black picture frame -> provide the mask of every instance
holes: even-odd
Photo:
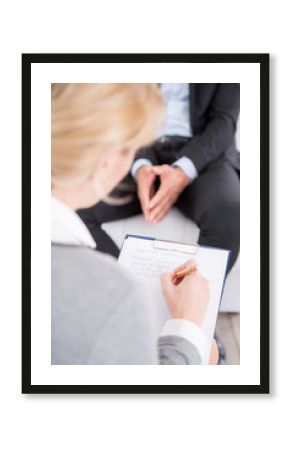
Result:
[[[246,394],[269,393],[269,223],[269,58],[269,54],[183,54],[22,54],[22,61],[22,393],[36,393],[119,394],[223,394],[229,393]],[[260,367],[260,383],[256,385],[110,385],[31,385],[31,378],[31,64],[36,63],[134,63],[254,63],[260,65],[260,231]]]

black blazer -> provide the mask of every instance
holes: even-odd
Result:
[[[203,83],[190,84],[190,122],[193,133],[193,137],[182,149],[179,157],[186,156],[190,158],[194,164],[199,174],[212,162],[221,158],[226,159],[239,171],[239,154],[236,149],[235,142],[235,134],[237,121],[240,109],[240,85],[231,83],[221,83],[217,84]],[[154,147],[150,149],[140,149],[135,159],[144,158],[150,159],[154,164],[158,163],[154,154]]]

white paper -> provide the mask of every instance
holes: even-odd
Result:
[[[182,243],[168,243],[165,241],[160,241],[162,245],[156,245],[158,241],[131,236],[125,239],[119,258],[119,263],[138,278],[141,283],[140,288],[149,291],[148,299],[152,304],[152,320],[156,320],[156,333],[159,334],[166,320],[170,318],[166,303],[161,291],[160,276],[161,272],[170,272],[180,265],[191,259],[195,260],[201,273],[208,279],[209,283],[210,299],[205,318],[202,324],[202,328],[208,340],[208,349],[203,362],[206,364],[209,358],[212,339],[215,331],[216,321],[220,303],[225,276],[229,252],[225,250],[208,247],[183,245]]]

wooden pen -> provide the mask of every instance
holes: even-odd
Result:
[[[187,268],[185,268],[177,272],[173,273],[172,277],[174,278],[178,278],[187,276],[196,272],[197,270],[197,266],[191,266]]]

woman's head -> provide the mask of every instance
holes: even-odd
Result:
[[[73,193],[78,207],[90,206],[108,194],[128,172],[136,150],[152,141],[157,130],[161,125],[163,117],[163,103],[162,98],[155,84],[53,84],[52,89],[52,187],[55,192],[60,193],[64,196]]]

